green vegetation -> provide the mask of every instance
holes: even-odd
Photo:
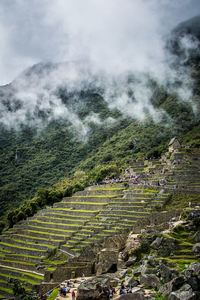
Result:
[[[35,293],[31,292],[25,287],[22,284],[19,280],[13,277],[14,278],[9,278],[9,282],[13,285],[13,290],[11,294],[15,294],[13,295],[17,298],[15,299],[26,300],[37,300],[38,298],[38,297]]]
[[[17,222],[33,215],[37,210],[61,200],[63,196],[70,196],[75,192],[83,189],[88,183],[99,182],[106,176],[117,176],[124,167],[143,157],[158,157],[167,150],[167,144],[170,138],[175,135],[182,135],[181,139],[185,144],[199,147],[199,124],[198,114],[195,116],[190,105],[179,100],[176,95],[170,95],[161,87],[152,82],[152,87],[155,92],[151,100],[154,107],[158,110],[166,111],[170,119],[170,123],[164,113],[156,125],[148,115],[144,122],[139,122],[129,118],[123,118],[120,112],[110,110],[106,101],[97,93],[93,91],[84,92],[79,101],[79,105],[84,101],[84,106],[80,105],[77,113],[84,119],[89,113],[94,112],[98,114],[102,120],[110,116],[116,120],[109,126],[90,123],[91,132],[87,141],[81,141],[78,137],[67,120],[53,121],[45,128],[37,137],[33,128],[24,127],[20,133],[2,128],[0,135],[0,155],[1,175],[0,196],[1,200],[0,209],[3,213],[4,219],[9,210],[14,207],[8,214],[8,220],[10,228]],[[63,102],[71,101],[62,92]],[[84,171],[81,176],[73,175],[80,170]],[[5,227],[3,222],[0,226],[0,231]]]
[[[56,299],[56,298],[58,294],[58,288],[55,289],[51,292],[50,296],[47,297],[48,300],[52,300]]]
[[[191,204],[191,206],[199,205],[200,201],[200,196],[199,194],[191,193],[176,193],[178,194],[173,194],[170,198],[166,205],[164,209],[169,210],[169,211],[175,209],[183,209],[188,207],[189,209],[189,201]]]

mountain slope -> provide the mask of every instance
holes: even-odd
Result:
[[[74,62],[55,64],[38,64],[26,70],[10,84],[0,88],[0,179],[0,208],[4,216],[10,208],[16,208],[21,202],[32,197],[38,188],[51,186],[64,177],[71,176],[79,169],[89,171],[97,165],[104,165],[115,162],[120,166],[124,166],[134,159],[145,157],[159,157],[166,149],[167,143],[172,136],[187,134],[187,143],[193,143],[189,133],[199,125],[200,109],[199,102],[199,82],[200,78],[199,57],[197,56],[191,61],[188,57],[189,70],[187,67],[184,71],[188,71],[188,79],[192,75],[192,84],[190,88],[193,95],[183,101],[178,93],[150,78],[146,81],[151,92],[151,96],[148,103],[141,104],[140,108],[141,114],[147,118],[142,121],[135,120],[135,115],[128,111],[131,107],[136,110],[140,104],[135,97],[134,90],[137,79],[135,74],[129,74],[115,82],[109,88],[114,90],[111,98],[107,95],[106,79],[103,75],[92,72],[88,64]],[[177,90],[181,87],[188,88],[181,79],[173,84]],[[118,92],[121,96],[121,109],[113,104],[118,96]],[[191,23],[198,31],[199,18]],[[179,62],[176,58],[174,68],[182,64],[182,57]],[[181,34],[178,29],[175,34]],[[123,100],[125,95],[128,101]]]

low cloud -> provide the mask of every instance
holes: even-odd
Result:
[[[72,105],[65,105],[57,93],[58,87],[66,89],[69,95],[92,87],[100,92],[107,102],[110,109],[118,109],[126,116],[143,120],[148,112],[155,121],[159,120],[160,112],[155,111],[150,102],[151,97],[153,92],[149,83],[150,78],[156,81],[160,86],[164,86],[170,92],[176,91],[183,101],[192,101],[190,74],[190,70],[185,68],[184,63],[192,49],[199,46],[197,40],[188,36],[181,39],[181,46],[184,50],[183,58],[179,69],[174,69],[173,65],[176,58],[173,54],[166,54],[166,36],[177,23],[194,15],[200,6],[199,2],[195,0],[170,1],[148,0],[110,0],[106,1],[98,0],[76,0],[72,1],[58,0],[46,0],[42,1],[34,0],[29,3],[25,0],[2,0],[0,6],[0,33],[3,41],[0,53],[1,83],[7,83],[15,78],[12,85],[16,100],[21,102],[21,106],[15,109],[8,109],[5,103],[1,104],[1,122],[7,126],[17,128],[22,123],[36,126],[39,130],[45,123],[55,119],[67,119],[77,130],[81,136],[86,136],[90,130],[88,122],[103,123],[98,115],[91,114],[84,120],[80,120],[76,108]],[[44,62],[23,73],[18,77],[18,72],[40,61]],[[4,88],[4,98],[9,97],[10,90]],[[177,88],[176,81],[183,82]],[[104,120],[105,125],[113,120]],[[84,105],[81,101],[77,101],[77,105]],[[46,64],[47,60],[53,63]],[[45,113],[45,119],[41,113]]]

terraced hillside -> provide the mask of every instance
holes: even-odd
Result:
[[[55,285],[60,281],[76,276],[82,275],[82,273],[89,275],[93,272],[93,268],[89,250],[94,246],[98,246],[108,237],[132,230],[138,221],[145,219],[150,216],[155,207],[162,207],[168,199],[171,192],[176,193],[183,189],[200,193],[200,183],[199,172],[200,168],[199,151],[195,150],[191,153],[184,152],[168,154],[159,161],[158,160],[133,163],[129,170],[129,177],[126,183],[118,183],[89,186],[83,191],[77,193],[73,196],[64,198],[61,202],[56,203],[51,207],[42,210],[32,217],[15,225],[12,229],[5,231],[1,237],[0,244],[0,296],[12,296],[12,286],[6,281],[10,277],[18,279],[28,288],[38,291],[50,282]]]
[[[20,280],[28,287],[38,290],[38,286],[44,281],[52,279],[56,280],[56,267],[68,259],[68,269],[65,274],[70,278],[73,271],[77,274],[77,268],[80,273],[88,262],[87,259],[81,259],[77,262],[77,257],[86,250],[90,246],[102,241],[107,237],[132,229],[136,221],[149,215],[153,207],[158,201],[162,202],[166,199],[167,195],[160,194],[158,190],[154,189],[134,188],[125,189],[124,184],[115,184],[111,185],[93,186],[87,188],[85,191],[76,193],[73,197],[64,198],[62,202],[56,203],[53,207],[41,211],[31,218],[16,225],[1,236],[0,247],[0,279],[5,283],[7,278],[11,276]],[[53,261],[54,254],[67,256],[61,261]],[[11,290],[6,292],[2,284],[0,290],[2,294],[11,295]],[[75,258],[76,264],[72,265]],[[89,266],[90,273],[93,269]]]

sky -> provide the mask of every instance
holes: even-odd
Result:
[[[25,69],[39,62],[55,62],[85,60],[89,59],[96,70],[102,70],[108,73],[120,73],[126,71],[130,68],[136,72],[142,72],[148,68],[153,72],[157,72],[155,65],[163,59],[163,37],[175,26],[180,22],[196,15],[200,12],[200,0],[194,0],[74,0],[0,0],[0,37],[1,41],[0,54],[0,86],[9,83]]]

